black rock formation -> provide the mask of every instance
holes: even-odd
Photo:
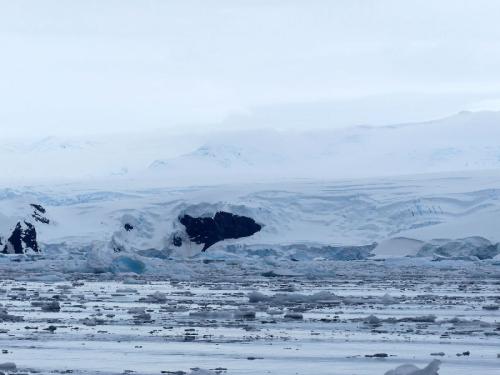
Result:
[[[218,242],[227,239],[234,239],[251,236],[262,229],[262,226],[257,223],[251,218],[243,216],[235,215],[231,213],[221,211],[216,213],[213,218],[207,217],[193,217],[186,214],[178,219],[185,227],[190,240],[198,244],[204,244],[202,251],[206,251],[209,247]]]
[[[27,249],[30,249],[35,252],[39,252],[39,247],[37,241],[37,235],[35,227],[31,223],[24,221],[24,227],[19,221],[8,239],[3,249],[3,253],[7,253],[24,254]]]
[[[36,221],[45,224],[49,224],[50,220],[43,215],[46,213],[46,209],[42,206],[38,204],[31,204],[31,206],[34,210],[32,215],[31,215],[35,220]]]
[[[42,206],[38,204],[31,204],[31,205],[35,210],[36,211],[42,214],[45,214],[46,213],[46,209]]]
[[[9,244],[11,245],[14,253],[17,254],[22,254],[24,253],[22,244],[22,240],[23,230],[21,226],[20,222],[18,222],[10,237],[8,238],[7,243],[4,248],[4,253],[9,253]]]
[[[176,235],[175,234],[172,240],[173,245],[177,247],[183,246],[182,245],[182,238],[180,236]]]

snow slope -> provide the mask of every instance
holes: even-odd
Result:
[[[233,259],[258,262],[261,268],[270,261],[308,262],[310,266],[318,260],[415,257],[474,259],[490,259],[500,253],[500,247],[495,244],[500,241],[500,173],[484,172],[471,174],[425,175],[410,177],[322,182],[316,181],[208,186],[200,187],[147,189],[133,181],[121,187],[111,184],[104,190],[78,185],[63,185],[46,188],[5,189],[0,192],[0,210],[5,229],[11,230],[22,217],[21,212],[32,203],[42,204],[51,220],[49,225],[36,225],[38,238],[44,255],[85,259],[91,270],[107,270],[111,264],[117,270],[139,271],[160,269],[173,258],[182,261],[195,257],[213,261]],[[212,217],[219,210],[251,218],[262,226],[261,230],[249,237],[221,240],[202,253],[203,245],[192,242],[178,218],[185,213],[193,217]],[[464,227],[463,222],[477,222],[476,226]],[[182,238],[181,246],[174,245],[174,238]],[[490,220],[486,225],[481,222],[486,217]],[[9,232],[1,234],[7,239]]]
[[[252,176],[256,178],[273,176],[281,178],[291,177],[330,178],[374,177],[378,176],[500,168],[500,147],[497,140],[500,135],[500,112],[464,112],[451,117],[430,122],[376,127],[362,126],[330,131],[315,131],[298,133],[258,132],[242,135],[237,133],[224,135],[219,139],[212,139],[193,152],[169,159],[155,161],[151,166],[155,173],[163,172],[163,176],[180,175],[194,172],[205,181],[210,176],[237,178]]]
[[[151,186],[197,185],[201,184],[276,181],[292,178],[313,178],[320,179],[357,178],[407,174],[495,169],[500,167],[500,112],[464,112],[447,118],[421,123],[371,127],[363,126],[331,130],[316,130],[297,132],[259,129],[253,131],[215,132],[211,134],[174,134],[161,132],[114,135],[71,139],[52,137],[34,140],[27,135],[23,140],[0,140],[1,180],[10,187],[15,183],[28,184],[41,181],[46,183],[89,180],[97,178],[136,179],[148,180]]]
[[[167,260],[201,258],[211,261],[252,259],[261,266],[270,261],[314,262],[318,260],[415,257],[471,259],[491,259],[499,254],[500,178],[500,112],[464,112],[448,118],[422,123],[375,127],[363,126],[343,129],[304,132],[254,131],[183,135],[160,133],[108,136],[84,139],[62,139],[50,137],[39,140],[3,140],[0,144],[0,158],[2,166],[0,197],[0,236],[3,247],[19,224],[24,232],[34,224],[43,254],[51,254],[52,259],[70,257],[83,261],[93,270],[109,270],[110,264],[118,270],[144,271],[154,262],[154,267],[161,268]],[[249,218],[262,227],[257,233],[243,238],[229,238],[220,233],[212,237],[220,239],[201,255],[204,244],[194,241],[179,218],[183,215],[210,220],[219,211]],[[45,207],[50,223],[32,223],[32,203]]]

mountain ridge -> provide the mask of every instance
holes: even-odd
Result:
[[[3,182],[27,184],[42,181],[49,183],[53,180],[64,181],[82,181],[95,178],[166,179],[183,184],[200,184],[218,182],[258,181],[262,179],[317,178],[325,179],[354,178],[493,169],[500,168],[500,147],[495,141],[500,138],[500,112],[491,111],[471,112],[465,111],[455,115],[432,121],[375,126],[362,125],[354,127],[334,129],[314,129],[302,131],[257,130],[223,131],[210,134],[175,135],[162,133],[128,136],[124,134],[97,138],[65,138],[51,137],[36,141],[24,140],[0,142],[0,154]]]

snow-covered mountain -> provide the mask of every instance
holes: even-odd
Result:
[[[146,189],[132,185],[102,189],[70,185],[0,191],[0,206],[3,244],[9,239],[11,245],[5,246],[5,253],[16,253],[12,235],[22,242],[22,252],[35,254],[40,250],[36,263],[12,263],[9,256],[0,259],[0,269],[44,266],[67,272],[105,272],[128,271],[154,274],[176,272],[180,266],[190,276],[196,269],[182,267],[193,260],[212,262],[234,262],[260,270],[286,267],[305,273],[319,272],[317,267],[329,269],[323,261],[412,257],[423,258],[494,259],[500,252],[500,230],[497,222],[500,217],[500,173],[443,174],[411,177],[337,181],[225,185],[198,187]],[[36,238],[23,239],[36,230]]]
[[[50,224],[50,220],[44,207],[38,204],[25,204],[19,201],[7,203],[11,212],[10,216],[5,215],[5,211],[9,212],[9,208],[0,213],[0,253],[5,254],[35,254],[40,252],[40,247],[38,242],[36,226],[45,226]]]
[[[159,132],[147,134],[101,136],[84,139],[70,139],[48,138],[41,140],[13,140],[0,142],[0,155],[3,181],[25,183],[76,180],[114,177],[146,180],[157,186],[174,185],[270,181],[294,178],[337,179],[457,171],[495,169],[500,167],[500,112],[463,112],[454,116],[429,122],[374,127],[366,126],[332,130],[319,130],[298,132],[269,130],[218,132],[207,134],[178,135]]]
[[[289,134],[275,132],[247,134],[243,137],[236,135],[226,137],[221,140],[212,140],[196,151],[173,159],[154,164],[156,172],[160,163],[166,173],[176,173],[187,170],[207,170],[220,175],[230,173],[233,179],[235,174],[292,177],[336,178],[410,174],[485,169],[492,169],[500,167],[500,146],[497,141],[500,134],[500,114],[491,112],[472,113],[464,112],[454,116],[440,120],[423,123],[373,127],[364,126],[332,131],[319,131]]]
[[[257,131],[222,132],[209,135],[170,135],[159,133],[133,136],[122,135],[83,139],[8,140],[0,144],[3,185],[0,197],[0,269],[27,267],[32,263],[12,262],[18,253],[34,255],[38,265],[71,271],[107,272],[124,271],[159,273],[175,272],[174,265],[194,259],[208,261],[236,261],[260,269],[277,265],[317,273],[318,260],[345,260],[411,257],[477,259],[498,259],[500,236],[499,222],[500,211],[500,112],[464,112],[452,117],[424,123],[303,132]]]

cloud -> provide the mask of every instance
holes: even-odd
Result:
[[[445,93],[441,98],[444,107],[459,111],[456,96],[463,96],[458,102],[468,102],[470,95],[484,96],[480,100],[487,100],[500,82],[500,28],[495,16],[500,12],[500,3],[494,0],[473,2],[452,0],[434,1],[275,1],[163,1],[49,1],[1,1],[0,38],[3,58],[0,62],[0,126],[3,133],[72,133],[126,131],[151,128],[186,129],[203,126],[208,130],[238,113],[253,112],[256,108],[281,106],[295,103],[334,102],[337,106],[346,100],[383,97],[405,93],[433,96]]]

